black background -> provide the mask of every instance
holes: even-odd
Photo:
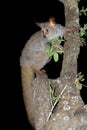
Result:
[[[5,11],[5,15],[6,15],[4,26],[8,27],[7,28],[4,33],[7,35],[8,34],[7,40],[9,41],[7,42],[6,42],[5,46],[7,53],[7,59],[9,59],[8,63],[7,61],[8,67],[9,68],[6,68],[8,71],[7,75],[4,76],[7,77],[8,77],[9,84],[6,90],[7,91],[8,90],[7,96],[9,97],[5,102],[6,103],[11,104],[9,105],[6,104],[6,106],[5,111],[7,108],[8,117],[7,115],[5,119],[7,123],[8,120],[8,127],[12,129],[20,129],[22,128],[24,130],[32,129],[29,124],[28,122],[26,113],[23,100],[22,93],[21,79],[20,66],[19,60],[21,53],[22,50],[26,42],[32,34],[41,29],[34,23],[37,22],[47,22],[50,16],[54,16],[56,20],[56,22],[61,24],[64,25],[65,25],[64,9],[63,5],[56,0],[51,1],[49,0],[38,1],[32,0],[28,0],[30,1],[23,1],[19,2],[15,1],[10,2],[9,5]],[[86,79],[87,73],[87,51],[87,47],[81,47],[81,51],[79,55],[78,62],[78,72],[82,71],[85,75],[85,84],[87,84],[87,77]],[[60,63],[56,64],[53,63],[49,66],[52,66],[48,72],[50,76],[50,78],[52,74],[57,72],[55,68],[58,64],[60,67]],[[81,95],[85,103],[87,103],[87,89],[85,88],[81,90]],[[82,27],[84,23],[87,23],[86,18],[87,17],[81,16],[80,19],[80,23]],[[86,6],[86,0],[83,0],[79,6],[81,8],[82,6]],[[8,76],[9,73],[10,76]],[[54,74],[53,77],[55,77]]]

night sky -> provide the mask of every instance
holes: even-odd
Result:
[[[9,78],[10,84],[8,87],[9,89],[9,94],[8,92],[9,97],[8,101],[10,104],[7,120],[8,120],[8,116],[10,120],[8,124],[13,130],[13,128],[17,129],[29,130],[29,128],[31,129],[27,119],[26,113],[23,101],[22,92],[20,67],[19,59],[21,54],[21,52],[26,42],[32,34],[41,29],[34,23],[37,22],[44,22],[48,21],[49,17],[51,16],[55,17],[57,23],[59,23],[63,25],[65,25],[64,8],[64,6],[56,0],[51,0],[53,1],[48,0],[38,1],[33,0],[29,0],[29,1],[20,2],[20,3],[16,1],[10,3],[9,10],[6,15],[7,15],[7,21],[8,31],[6,30],[9,35],[9,41],[8,43],[9,51],[8,51],[10,59],[10,63],[9,66],[11,73]],[[81,51],[79,55],[78,62],[78,69],[79,73],[81,70],[85,75],[85,84],[87,84],[87,77],[86,79],[87,73],[87,56],[87,47],[81,47]],[[55,72],[57,72],[56,69],[51,69],[54,68],[57,68],[55,67],[60,66],[61,63],[55,64],[52,62],[50,66],[52,66],[48,72],[49,77],[53,77],[60,76]],[[85,103],[87,103],[87,90],[85,87],[81,92],[82,97]],[[80,23],[82,27],[84,23],[87,23],[86,18],[82,16],[81,18],[80,16]],[[86,5],[86,0],[83,0],[80,5],[80,8],[85,5]],[[54,71],[55,73],[55,75],[51,75],[53,74]],[[53,67],[52,65],[53,65],[55,66]],[[10,73],[9,70],[8,73]],[[11,29],[8,28],[10,27]],[[12,123],[12,128],[11,126]]]

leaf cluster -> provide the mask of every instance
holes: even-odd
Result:
[[[82,7],[82,9],[81,9],[79,14],[80,16],[83,15],[87,16],[87,8]]]
[[[86,80],[83,78],[84,76],[81,72],[76,75],[75,85],[76,83],[76,88],[80,90],[82,89],[83,84],[79,82]]]
[[[46,43],[48,44],[48,49],[47,47],[45,51],[49,56],[50,57],[54,56],[53,57],[53,58],[56,63],[59,59],[59,54],[62,54],[64,52],[61,45],[58,45],[65,40],[61,39],[63,38],[57,37],[56,38]]]

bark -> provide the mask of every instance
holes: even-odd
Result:
[[[75,81],[77,73],[77,61],[80,50],[79,37],[78,31],[73,33],[65,34],[65,39],[68,41],[66,41],[64,46],[65,48],[63,61],[61,74],[59,79],[52,81],[59,88],[58,93],[59,94],[63,89],[66,85],[66,88],[61,98],[61,99],[57,105],[55,110],[52,114],[50,119],[46,122],[49,112],[51,109],[50,99],[50,95],[48,87],[49,86],[48,82],[48,78],[46,77],[44,81],[39,78],[38,76],[34,82],[34,87],[41,84],[42,87],[39,87],[39,93],[34,88],[34,93],[36,93],[36,96],[34,96],[34,101],[37,103],[34,103],[34,107],[36,106],[35,114],[36,112],[36,118],[35,116],[36,122],[36,130],[87,130],[87,105],[84,105],[84,104],[80,96],[80,91],[77,89],[76,88]],[[77,0],[59,0],[64,3],[65,9],[66,27],[69,26],[73,26],[78,27],[79,25],[79,16]],[[38,101],[38,95],[41,100]],[[40,108],[41,109],[38,109],[36,108]],[[39,83],[36,82],[39,81]]]
[[[47,75],[43,74],[45,75],[38,75],[36,79],[34,80],[32,84],[33,96],[33,103],[31,107],[35,110],[32,111],[35,111],[35,126],[36,130],[41,130],[42,126],[44,126],[46,122],[46,120],[49,114],[51,108],[50,97],[49,84],[48,80]]]

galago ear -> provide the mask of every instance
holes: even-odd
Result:
[[[41,28],[43,27],[43,23],[41,23],[35,22],[35,24]]]
[[[49,20],[49,24],[52,28],[53,27],[56,25],[55,18],[54,17],[50,17]]]

